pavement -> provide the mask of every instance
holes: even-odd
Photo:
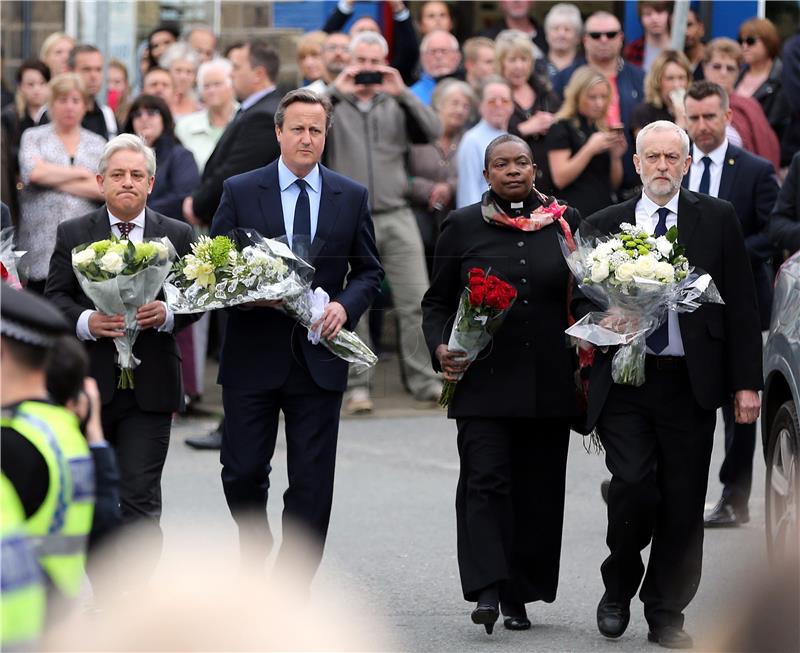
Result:
[[[469,621],[471,606],[462,599],[456,558],[454,500],[458,469],[455,426],[441,410],[428,406],[422,409],[400,393],[388,361],[377,379],[386,378],[390,391],[377,395],[378,409],[372,417],[342,420],[340,431],[335,498],[326,552],[312,592],[354,597],[361,618],[358,626],[379,649],[403,651],[610,651],[619,652],[661,650],[646,641],[647,628],[638,599],[633,602],[631,625],[619,641],[606,640],[596,631],[595,610],[603,589],[599,569],[607,550],[604,542],[606,517],[598,486],[607,475],[601,456],[584,450],[582,437],[573,433],[569,457],[559,593],[555,603],[528,605],[534,628],[525,632],[508,632],[499,623],[492,637]],[[191,450],[182,441],[213,428],[217,421],[212,416],[176,420],[163,480],[164,569],[181,558],[180,534],[188,529],[215,534],[225,559],[238,559],[236,531],[222,494],[218,453]],[[767,567],[764,531],[764,462],[757,447],[750,524],[739,529],[706,531],[703,578],[697,595],[686,612],[686,629],[694,636],[700,651],[732,622],[736,602],[748,594]],[[285,442],[281,432],[274,459],[268,512],[276,541],[280,541],[281,496],[286,487]],[[722,491],[717,476],[724,449],[721,416],[717,424],[707,503],[711,508]]]

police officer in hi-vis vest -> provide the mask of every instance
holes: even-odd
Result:
[[[0,456],[1,473],[10,483],[23,509],[23,529],[43,571],[48,593],[48,612],[56,599],[75,599],[84,575],[87,539],[92,525],[95,489],[93,464],[87,442],[81,431],[75,414],[53,403],[48,396],[45,371],[49,350],[60,335],[69,332],[69,326],[58,310],[45,300],[26,291],[15,291],[4,284],[0,290],[0,402],[2,406]],[[6,578],[2,582],[5,591]]]

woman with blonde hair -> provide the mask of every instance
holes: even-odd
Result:
[[[552,180],[559,198],[576,208],[586,217],[614,203],[614,192],[621,184],[623,176],[622,157],[628,148],[622,129],[609,129],[605,120],[612,93],[611,85],[605,76],[588,66],[582,66],[574,72],[564,92],[564,103],[555,117],[557,121],[551,128],[545,141]]]
[[[322,58],[322,50],[324,42],[327,37],[326,33],[317,29],[316,31],[309,32],[300,37],[297,43],[297,60],[298,68],[302,77],[302,86],[307,86],[319,80],[326,81],[326,68]]]
[[[508,131],[526,141],[532,151],[537,168],[535,182],[541,191],[547,194],[552,192],[544,139],[554,120],[554,113],[558,107],[558,98],[553,92],[548,80],[535,71],[535,53],[533,43],[528,35],[518,30],[505,30],[498,35],[495,44],[495,54],[496,70],[511,86],[514,111],[509,122]]]
[[[106,142],[102,137],[82,127],[81,123],[90,101],[84,82],[77,73],[64,73],[53,78],[49,83],[50,97],[48,112],[51,123],[25,130],[22,136],[19,155],[20,175],[24,188],[20,194],[20,219],[18,229],[18,248],[28,252],[23,260],[29,278],[28,287],[38,292],[43,292],[56,237],[56,229],[61,222],[80,216],[96,208],[103,199],[96,181],[97,166]]]
[[[63,32],[54,32],[47,37],[40,48],[39,58],[49,67],[51,76],[55,76],[69,71],[67,62],[69,54],[75,43],[73,38]]]
[[[633,108],[631,127],[634,139],[642,127],[658,120],[666,120],[674,122],[682,128],[687,129],[683,99],[692,77],[691,63],[683,52],[672,50],[666,50],[661,52],[651,65],[644,82],[645,100]]]

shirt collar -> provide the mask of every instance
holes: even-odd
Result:
[[[710,153],[704,153],[698,148],[696,144],[693,144],[692,150],[693,156],[693,162],[697,164],[702,164],[702,156],[708,156],[715,165],[722,165],[728,148],[728,141],[726,137],[721,144]]]
[[[261,99],[268,94],[272,92],[276,89],[275,84],[261,91],[257,91],[248,97],[241,103],[240,110],[245,111],[251,107]]]
[[[145,228],[145,210],[144,209],[132,220],[127,223],[132,223],[139,227],[143,229]],[[110,223],[112,227],[116,224],[120,222],[126,222],[115,217],[107,207],[107,212],[109,217]]]
[[[291,186],[298,178],[285,164],[281,155],[278,161],[278,171],[279,187],[282,192]],[[320,176],[319,163],[303,178],[314,193],[319,192],[321,178]]]
[[[643,208],[646,210],[648,216],[652,216],[656,215],[661,206],[657,204],[643,192],[641,200]],[[678,205],[680,192],[678,190],[665,206],[672,213],[676,215],[678,214]]]

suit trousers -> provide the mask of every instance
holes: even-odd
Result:
[[[476,601],[481,589],[498,583],[501,599],[522,602],[541,600],[551,602],[555,599],[558,581],[564,506],[566,465],[570,432],[568,419],[474,418],[457,419],[460,472],[456,496],[457,538],[458,559],[464,600]]]
[[[628,604],[645,576],[639,593],[650,628],[683,624],[683,611],[696,593],[701,576],[703,541],[703,515],[715,423],[715,411],[702,408],[693,397],[685,361],[681,359],[662,360],[647,355],[644,385],[637,387],[613,384],[597,425],[597,430],[606,452],[606,464],[612,476],[608,497],[608,518],[607,543],[610,553],[600,568],[609,601]],[[646,575],[640,553],[649,543],[651,548]]]
[[[283,412],[285,420],[288,478],[289,486],[284,495],[282,555],[293,555],[292,537],[299,531],[310,537],[303,544],[309,552],[308,566],[315,570],[321,559],[332,506],[336,452],[342,393],[324,390],[314,383],[299,348],[295,346],[288,379],[281,387],[269,390],[240,387],[222,386],[225,421],[221,451],[223,489],[230,510],[239,527],[242,554],[263,558],[269,553],[273,540],[266,513],[271,465],[278,433],[279,412]]]
[[[401,208],[373,216],[377,245],[385,274],[391,288],[394,310],[392,317],[397,316],[399,331],[400,357],[403,376],[410,392],[421,399],[433,387],[439,383],[437,375],[433,370],[422,330],[422,317],[421,302],[429,284],[423,245],[414,214],[409,208]],[[348,388],[369,388],[372,384],[373,370],[356,373],[351,365],[348,381]],[[356,329],[359,336],[370,346],[369,323],[368,316],[363,316]]]
[[[723,406],[723,416],[725,428],[725,456],[719,472],[719,478],[724,487],[722,495],[723,499],[731,503],[739,511],[747,510],[752,484],[753,463],[756,441],[756,424],[739,424],[735,422],[735,414],[732,402]]]

